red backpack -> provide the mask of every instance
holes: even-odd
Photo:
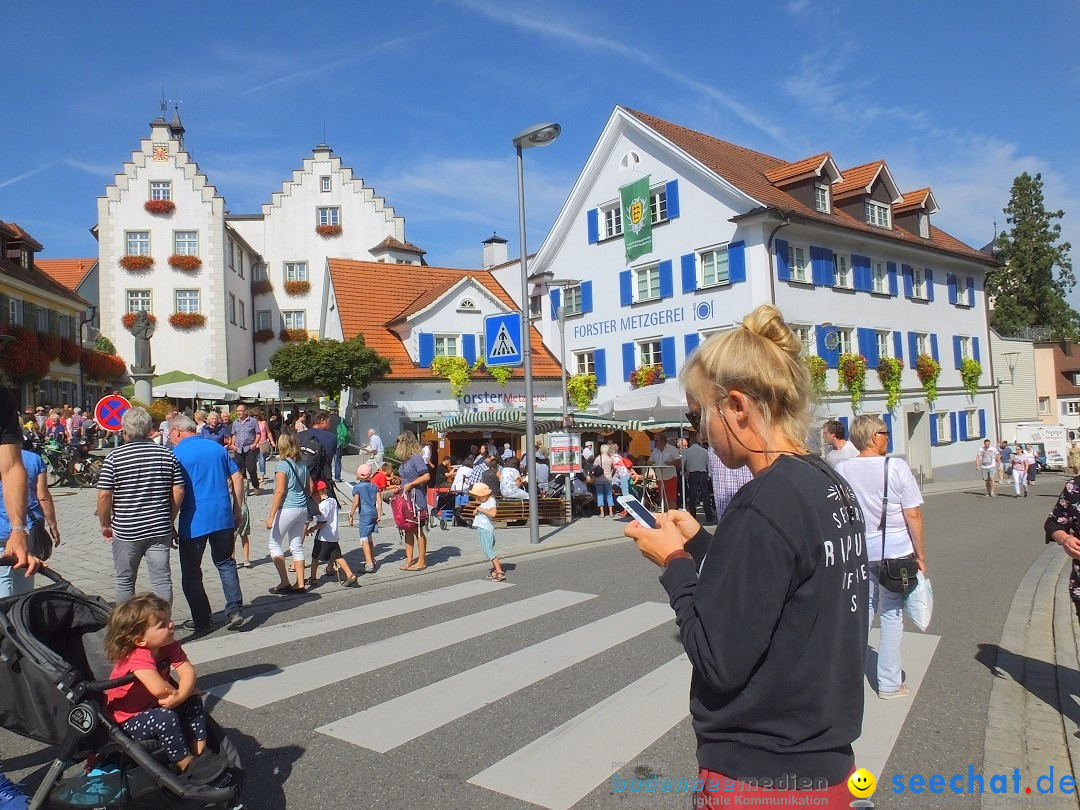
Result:
[[[400,492],[391,497],[390,504],[396,526],[403,531],[415,528],[419,525],[419,521],[415,504],[413,499]]]

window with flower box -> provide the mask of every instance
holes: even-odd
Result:
[[[306,322],[305,311],[299,310],[297,311],[282,311],[282,318],[283,328],[287,330],[300,329],[306,329]]]
[[[284,265],[284,278],[286,282],[304,282],[308,281],[308,267],[307,262],[286,262]]]
[[[638,342],[638,354],[639,360],[638,364],[639,368],[644,366],[655,365],[662,365],[662,348],[660,338]]]
[[[126,234],[126,255],[150,255],[151,251],[150,246],[150,235],[149,231],[128,231]]]
[[[174,234],[174,254],[181,255],[197,256],[199,252],[198,235],[198,231],[176,231]]]
[[[172,201],[171,193],[172,185],[171,181],[150,181],[150,200]]]
[[[458,335],[434,335],[434,352],[436,357],[443,356],[461,356],[458,347]]]
[[[336,226],[340,225],[340,207],[319,207],[317,210],[317,225],[332,226]]]
[[[253,282],[259,282],[268,281],[268,271],[266,263],[256,263],[253,267]]]
[[[256,331],[268,331],[272,329],[271,322],[271,312],[267,310],[256,311]]]
[[[175,291],[175,310],[177,313],[192,314],[201,312],[200,297],[200,290],[196,289],[179,289]]]
[[[142,310],[151,311],[152,307],[152,295],[150,290],[144,289],[127,290],[127,313],[135,313]]]

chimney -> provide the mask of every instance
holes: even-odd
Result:
[[[507,240],[493,233],[493,236],[483,242],[483,269],[487,269],[507,262],[508,256]]]

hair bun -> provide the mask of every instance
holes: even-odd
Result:
[[[742,326],[752,333],[775,344],[781,349],[796,357],[801,351],[803,346],[786,323],[779,309],[769,304],[762,304],[742,319]]]

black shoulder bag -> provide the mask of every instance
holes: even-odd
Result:
[[[917,574],[918,568],[914,553],[901,558],[886,559],[884,556],[885,550],[885,531],[887,519],[888,495],[889,485],[888,470],[890,458],[886,456],[884,467],[884,483],[881,516],[879,525],[882,541],[882,557],[878,578],[881,585],[892,592],[908,596],[917,586]]]

